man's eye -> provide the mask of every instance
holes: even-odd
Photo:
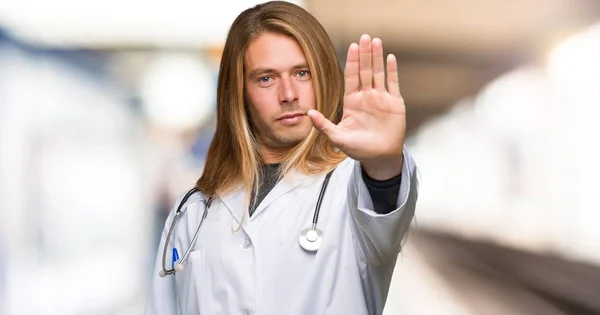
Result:
[[[267,77],[260,77],[259,80],[260,82],[265,83],[269,83],[271,80],[271,78],[266,76]]]
[[[304,70],[299,72],[298,71],[298,76],[301,77],[307,77],[309,75],[309,71]]]

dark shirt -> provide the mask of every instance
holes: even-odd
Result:
[[[364,181],[374,203],[374,211],[380,214],[387,214],[397,208],[396,202],[398,197],[401,180],[401,174],[387,180],[382,181],[371,179],[363,169],[362,174]],[[254,195],[252,196],[250,204],[249,214],[251,217],[257,207],[271,190],[272,190],[279,180],[277,174],[278,168],[280,164],[266,164],[261,166],[262,178],[262,183],[258,192],[258,198]]]
[[[272,190],[279,180],[277,172],[280,164],[265,164],[261,166],[260,171],[262,174],[262,178],[261,185],[258,191],[258,198],[253,194],[250,203],[249,214],[251,217],[258,206],[271,190]]]

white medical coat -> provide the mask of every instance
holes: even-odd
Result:
[[[237,232],[232,231],[242,220],[245,195],[242,188],[213,200],[199,234],[199,238],[186,263],[184,270],[166,278],[159,277],[164,242],[179,200],[166,221],[157,256],[154,275],[145,311],[145,315],[190,314],[246,314],[274,315],[309,314],[382,314],[393,271],[403,238],[407,232],[414,215],[418,188],[415,163],[405,149],[400,190],[396,208],[392,213],[382,215],[375,212],[369,192],[362,178],[360,163],[347,157],[333,173],[323,199],[318,224],[323,233],[322,247],[316,252],[306,252],[299,246],[298,239],[301,230],[311,225],[314,210],[325,174],[310,176],[294,172],[285,176],[267,195],[250,218],[245,213],[244,224]],[[177,248],[181,257],[188,247],[205,209],[202,194],[196,193],[187,201],[170,242],[167,253],[167,266],[171,267],[171,254],[173,246]]]

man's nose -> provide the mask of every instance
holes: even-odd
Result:
[[[285,103],[292,103],[298,100],[298,96],[296,88],[292,78],[290,77],[282,77],[281,79],[280,92],[280,101],[282,104]]]

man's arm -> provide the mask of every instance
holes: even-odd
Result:
[[[383,180],[377,180],[370,177],[363,167],[361,174],[368,190],[374,205],[374,211],[379,214],[386,214],[391,212],[396,209],[402,175],[401,173],[389,179]]]
[[[348,200],[351,213],[351,225],[359,258],[367,264],[378,265],[386,263],[392,259],[396,258],[414,216],[418,194],[417,168],[410,154],[405,149],[403,166],[400,176],[400,183],[394,209],[386,213],[377,213],[375,204],[386,204],[385,200],[376,200],[372,199],[362,173],[360,162],[356,162],[348,186]]]
[[[159,271],[162,270],[162,252],[166,239],[167,231],[163,231],[160,243],[157,251],[157,255],[150,285],[150,290],[147,299],[144,315],[172,314],[176,313],[175,292],[175,279],[173,275],[165,277],[164,278],[159,276]]]
[[[156,258],[150,283],[150,289],[147,297],[144,314],[145,315],[179,314],[176,301],[176,290],[175,275],[171,275],[164,277],[160,277],[159,273],[162,269],[163,255],[163,251],[166,241],[168,230],[172,223],[178,206],[187,194],[183,193],[178,198],[172,207],[164,225],[160,241],[157,250]],[[168,249],[166,259],[167,263],[173,259]],[[173,236],[170,241],[173,242]]]
[[[344,108],[342,120],[336,125],[316,110],[309,110],[308,114],[316,128],[326,135],[332,143],[354,161],[354,166],[348,187],[348,203],[352,216],[352,226],[357,249],[361,259],[368,263],[378,265],[396,257],[414,214],[417,197],[416,165],[404,148],[406,129],[406,107],[399,88],[397,61],[393,55],[384,56],[382,42],[376,38],[372,40],[369,35],[362,35],[358,44],[353,43],[349,46],[344,73]],[[390,213],[380,214],[375,211],[374,204],[362,175],[362,169],[374,180],[386,180],[401,174],[401,181],[396,206]]]

